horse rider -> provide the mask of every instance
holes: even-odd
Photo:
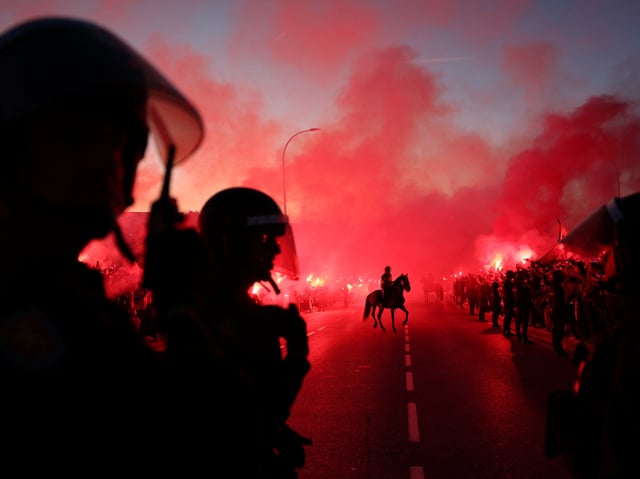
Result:
[[[381,276],[380,284],[383,298],[384,303],[388,297],[388,292],[393,283],[393,279],[390,266],[385,266],[384,272]]]

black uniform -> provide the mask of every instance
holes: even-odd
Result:
[[[1,455],[4,466],[10,461],[18,461],[22,472],[40,473],[54,471],[92,475],[95,469],[120,473],[125,468],[132,471],[149,470],[156,464],[146,464],[150,451],[157,452],[159,411],[153,410],[159,398],[161,362],[157,354],[145,346],[126,313],[105,297],[100,272],[89,270],[84,264],[64,265],[48,264],[46,268],[25,261],[3,266],[0,293],[0,376],[2,380],[2,432],[6,442]]]

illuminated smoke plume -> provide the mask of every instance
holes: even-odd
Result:
[[[342,115],[334,125],[296,139],[295,153],[288,158],[288,208],[294,228],[303,276],[307,273],[334,275],[376,273],[389,263],[396,273],[407,272],[417,278],[424,274],[446,275],[460,271],[479,271],[486,267],[513,267],[518,261],[543,255],[555,243],[558,217],[569,228],[576,225],[587,213],[617,193],[618,181],[623,195],[639,189],[640,181],[637,164],[640,120],[630,104],[611,96],[593,97],[571,112],[549,114],[531,128],[531,139],[523,149],[505,158],[479,136],[454,128],[452,120],[453,108],[441,100],[443,87],[436,77],[412,62],[415,52],[403,47],[372,52],[361,59],[337,101]],[[280,201],[280,165],[250,167],[242,183],[264,189]]]
[[[206,138],[197,154],[173,171],[171,191],[182,211],[198,211],[210,195],[228,186],[245,185],[262,189],[282,204],[283,143],[300,128],[320,127],[321,131],[298,136],[286,152],[287,209],[293,224],[302,275],[378,275],[388,263],[396,274],[407,272],[415,280],[423,274],[445,275],[503,265],[508,267],[525,257],[543,255],[557,240],[558,218],[568,230],[606,200],[640,190],[640,124],[637,106],[639,61],[633,58],[617,67],[609,90],[582,95],[584,79],[568,69],[567,42],[556,41],[570,35],[563,23],[560,37],[552,35],[551,26],[529,36],[513,34],[533,7],[531,2],[504,2],[489,11],[479,2],[467,2],[461,10],[452,2],[352,2],[246,1],[230,2],[224,17],[193,15],[218,2],[193,2],[188,9],[179,2],[64,2],[62,7],[46,1],[43,8],[29,2],[9,2],[4,10],[5,23],[53,11],[93,18],[130,40],[198,105],[205,123]],[[159,193],[164,170],[151,149],[139,169],[132,212],[146,212]],[[122,261],[109,240],[91,245],[86,255],[109,262]],[[139,255],[143,243],[144,227],[136,222],[122,226]],[[588,45],[592,62],[600,61],[606,40]],[[596,37],[585,27],[573,39],[576,45]],[[493,54],[499,59],[488,74],[485,66]],[[140,273],[133,269],[131,281],[137,281]],[[476,71],[485,83],[475,83]],[[444,63],[428,59],[456,60]]]

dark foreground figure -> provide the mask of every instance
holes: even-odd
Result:
[[[203,271],[197,267],[191,269],[198,281],[192,276],[187,283],[195,283],[198,293],[194,297],[192,286],[182,296],[187,307],[177,306],[167,313],[167,355],[175,368],[176,378],[183,380],[181,406],[192,427],[184,431],[191,437],[217,437],[216,463],[211,465],[214,471],[230,470],[229,476],[266,479],[294,479],[305,461],[305,448],[312,442],[288,427],[287,422],[298,393],[310,368],[306,323],[294,306],[260,305],[250,291],[255,282],[261,282],[278,292],[278,287],[271,275],[274,267],[297,279],[297,260],[293,237],[288,221],[272,198],[256,189],[236,187],[219,191],[204,204],[199,216],[199,229],[205,256]],[[210,404],[213,415],[211,422],[202,420],[200,409],[190,409],[190,397],[196,397],[198,403]],[[202,451],[203,457],[211,457],[212,451]]]
[[[623,198],[616,198],[597,211],[564,239],[584,248],[584,255],[609,247],[606,266],[611,304],[617,305],[616,322],[610,329],[597,336],[592,346],[582,345],[575,352],[574,360],[579,366],[579,373],[574,389],[551,393],[549,400],[546,452],[549,457],[563,455],[573,476],[577,479],[613,479],[637,477],[638,429],[640,422],[640,400],[638,389],[640,381],[640,192]]]
[[[185,158],[198,146],[203,134],[201,118],[195,109],[157,70],[113,34],[97,25],[73,19],[47,18],[19,25],[0,36],[0,135],[2,147],[2,172],[0,183],[0,382],[2,386],[0,417],[3,440],[0,463],[6,472],[26,477],[49,476],[81,477],[146,472],[164,468],[173,444],[164,427],[168,395],[162,358],[146,347],[126,314],[106,298],[100,273],[78,261],[79,254],[92,239],[103,238],[112,232],[122,240],[116,219],[133,202],[132,193],[137,166],[146,150],[149,129],[164,132],[156,139],[161,150],[171,147],[176,150],[176,160]],[[131,256],[125,242],[118,242],[124,255]]]

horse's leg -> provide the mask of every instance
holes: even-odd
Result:
[[[407,309],[405,309],[407,308],[403,306],[400,308],[405,314],[405,318],[403,322],[403,326],[407,324],[408,322],[408,316],[409,314]]]
[[[391,314],[392,328],[394,332],[396,332],[395,319],[395,308],[391,308]]]
[[[382,305],[379,306],[379,307],[377,319],[378,322],[382,331],[386,331],[386,329],[384,326],[382,322],[382,315],[384,310],[384,306]]]

